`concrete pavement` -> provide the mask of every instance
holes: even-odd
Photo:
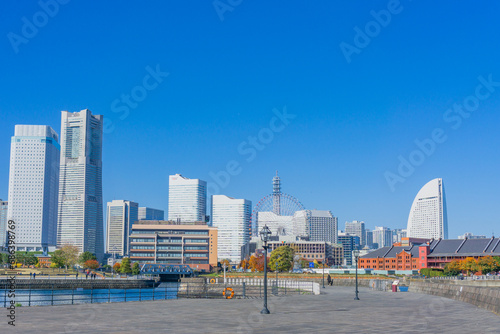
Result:
[[[364,288],[360,289],[360,301],[353,300],[354,295],[352,287],[326,287],[321,295],[287,296],[269,299],[270,315],[260,315],[263,299],[232,300],[186,299],[148,302],[136,302],[65,306],[23,307],[16,309],[16,327],[7,326],[7,318],[2,316],[1,333],[147,333],[151,332],[174,333],[423,333],[427,332],[438,333],[500,333],[500,317],[490,312],[466,303],[429,295],[409,293],[394,293],[375,291]]]

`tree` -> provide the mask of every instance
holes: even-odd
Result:
[[[498,261],[497,263],[496,259],[491,256],[487,256],[480,258],[478,261],[478,266],[479,266],[482,273],[482,274],[486,274],[497,271],[500,267]]]
[[[253,273],[254,272],[259,271],[259,272],[264,270],[264,255],[262,254],[255,254],[253,255],[252,255],[249,261],[249,267]]]
[[[120,271],[121,267],[121,264],[119,263],[115,263],[113,266],[113,268],[114,272],[118,273],[122,271]]]
[[[65,266],[65,262],[64,255],[63,251],[59,249],[60,250],[56,250],[52,256],[51,260],[52,264],[51,267],[58,268],[64,267]]]
[[[269,265],[270,269],[274,271],[278,270],[281,271],[290,271],[293,267],[293,260],[295,252],[293,248],[289,246],[281,246],[272,251],[270,256]],[[276,266],[277,263],[277,268]]]
[[[73,267],[77,263],[79,250],[76,246],[70,245],[69,244],[61,247],[61,249],[55,251],[52,257],[52,262],[55,263],[57,267]]]
[[[230,265],[230,261],[228,259],[224,259],[220,261],[222,267],[223,269],[225,263],[226,266],[226,270],[231,267]]]
[[[122,260],[120,270],[121,273],[126,274],[130,274],[132,271],[131,265],[130,258],[124,257]]]
[[[444,271],[447,275],[455,276],[461,273],[462,269],[461,264],[459,260],[454,260],[447,264],[446,265]]]
[[[140,270],[139,265],[136,261],[131,268],[132,275],[138,275],[140,274]]]
[[[96,256],[90,252],[86,251],[86,252],[81,253],[78,259],[78,263],[83,266],[86,261],[91,260],[97,260]]]
[[[84,262],[83,267],[85,268],[92,269],[94,270],[99,268],[99,262],[96,260],[91,259]]]
[[[461,261],[461,269],[467,272],[467,274],[473,273],[471,274],[473,274],[480,270],[480,268],[477,260],[471,257],[467,257],[466,259]]]
[[[239,267],[241,269],[246,270],[248,267],[248,262],[244,259],[240,262]]]

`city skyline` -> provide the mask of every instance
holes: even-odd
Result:
[[[0,45],[5,58],[4,75],[10,80],[0,83],[4,96],[0,102],[0,197],[7,200],[9,141],[16,123],[48,125],[60,134],[60,110],[78,111],[86,108],[104,116],[103,200],[128,199],[167,211],[168,176],[177,173],[205,180],[215,193],[256,202],[268,193],[270,176],[278,169],[288,192],[298,197],[307,209],[331,210],[340,221],[364,220],[370,230],[377,226],[404,228],[413,198],[423,184],[435,178],[444,178],[447,187],[449,236],[457,236],[469,232],[490,237],[497,223],[496,203],[500,195],[498,168],[500,160],[496,151],[500,138],[497,129],[499,117],[500,46],[485,32],[498,30],[496,3],[487,8],[465,4],[435,4],[427,1],[402,2],[402,11],[361,49],[355,45],[358,31],[374,20],[371,10],[377,13],[388,6],[386,1],[365,3],[313,3],[305,7],[293,1],[285,8],[276,4],[245,3],[225,13],[222,21],[211,3],[193,7],[183,3],[157,3],[153,6],[131,3],[119,9],[107,2],[97,11],[88,3],[71,2],[60,6],[58,13],[27,42],[13,46],[8,37]],[[22,36],[24,17],[30,20],[43,9],[36,3],[6,4],[6,16],[0,25],[4,37],[12,33]],[[91,16],[94,24],[85,28],[73,23]],[[354,45],[358,52],[347,56],[341,46]],[[462,24],[463,12],[468,13],[470,24]]]

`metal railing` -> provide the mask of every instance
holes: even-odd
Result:
[[[32,290],[18,290],[13,293],[6,289],[0,291],[0,303],[5,307],[11,304],[11,301],[18,305],[25,306],[43,306],[84,304],[121,302],[134,301],[148,301],[172,299],[177,299],[178,283],[162,287],[152,288],[124,289],[80,289],[82,288],[67,290]]]

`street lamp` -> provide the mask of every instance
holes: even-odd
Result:
[[[325,276],[324,278],[325,272],[325,260],[327,259],[323,259],[323,279],[322,277],[323,284],[322,288],[325,288]]]
[[[259,232],[261,239],[264,243],[263,247],[264,251],[264,307],[261,311],[260,313],[263,314],[269,314],[270,312],[267,307],[267,250],[268,248],[267,243],[269,240],[269,238],[272,233],[270,229],[269,229],[266,224],[263,229]]]
[[[358,260],[360,252],[357,249],[353,251],[353,254],[355,258],[356,268],[355,267],[356,279],[356,288],[355,292],[356,296],[355,296],[354,300],[359,300],[358,293],[359,293],[358,288]]]

